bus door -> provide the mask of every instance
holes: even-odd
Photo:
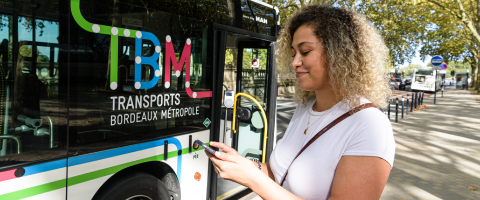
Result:
[[[276,78],[272,75],[274,71],[273,58],[274,53],[272,46],[275,43],[271,41],[258,39],[243,35],[231,33],[225,33],[225,49],[220,48],[225,54],[223,62],[220,58],[218,63],[223,63],[223,74],[219,73],[222,90],[221,105],[215,105],[222,111],[219,118],[218,141],[223,142],[235,149],[243,156],[252,160],[266,161],[271,151],[274,137],[276,98]],[[239,192],[243,191],[244,187],[233,182],[224,180],[217,175],[216,182],[216,199],[225,199]],[[240,92],[245,94],[256,100],[258,104],[248,98],[240,96],[237,99],[237,118],[235,124],[236,133],[232,129],[233,107],[233,98]],[[262,119],[261,109],[267,114],[268,133],[267,134],[268,141],[264,142],[265,121]],[[241,118],[239,112],[243,115]]]

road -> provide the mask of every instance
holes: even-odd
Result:
[[[277,99],[277,135],[276,137],[277,141],[282,138],[286,130],[295,110],[297,103],[293,102],[291,98],[283,98],[281,99]]]

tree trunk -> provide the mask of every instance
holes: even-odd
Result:
[[[305,5],[305,0],[299,0],[300,4],[300,8],[303,8],[306,4]]]
[[[479,70],[478,69],[480,66],[480,64],[477,63],[475,66],[475,69],[472,69],[472,86],[476,89],[474,90],[479,90],[480,88],[480,74],[478,72]]]
[[[242,17],[243,17],[241,1],[239,0],[227,0],[228,13],[229,17],[229,25],[239,28],[242,27],[242,23],[243,21]]]
[[[480,64],[477,62],[475,66],[475,69],[472,69],[472,86],[474,86],[475,90],[479,90],[480,84],[480,77],[479,70]],[[476,20],[476,25],[477,33],[480,29],[480,0],[477,0],[476,3],[477,3],[476,14],[477,15]],[[476,59],[478,62],[480,55],[480,53],[476,56],[478,58]],[[479,49],[478,44],[477,45],[477,49],[476,47],[477,52],[480,52]]]
[[[475,75],[476,73],[475,72],[478,68],[478,62],[474,63],[471,63],[471,77],[470,75],[471,79],[471,85],[470,83],[469,87],[474,88],[476,84],[476,75]],[[477,58],[474,60],[479,61],[479,59]]]

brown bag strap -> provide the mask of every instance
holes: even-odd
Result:
[[[288,168],[280,184],[282,187],[288,173],[288,170],[296,158],[310,145],[317,139],[326,132],[333,127],[342,121],[355,113],[364,109],[372,107],[377,107],[371,103],[367,103],[362,105],[361,105],[347,112],[333,121],[316,134],[300,151],[292,161],[292,162]]]

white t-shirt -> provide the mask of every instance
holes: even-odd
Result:
[[[306,136],[304,132],[307,127],[310,113],[315,100],[311,100],[304,108],[302,102],[298,105],[283,138],[279,140],[271,156],[269,164],[274,175],[276,181],[279,185],[289,165],[288,174],[283,185],[283,187],[296,195],[305,199],[327,199],[330,195],[336,168],[342,156],[372,156],[379,157],[387,161],[393,167],[395,151],[395,144],[391,124],[387,117],[378,108],[367,108],[358,112],[347,118],[326,132],[315,141],[290,165],[293,159],[307,142],[322,129],[331,122],[350,110],[345,101],[339,102],[328,111],[320,112],[312,112],[310,119],[310,127]],[[365,99],[363,99],[362,104],[370,102]],[[325,112],[327,112],[323,117],[319,119]],[[313,121],[319,120],[312,125]]]

